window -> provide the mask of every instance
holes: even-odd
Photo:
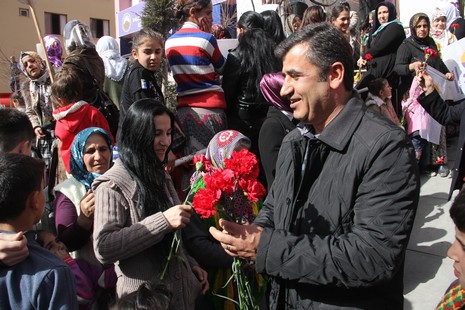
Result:
[[[94,38],[99,38],[103,36],[107,36],[110,35],[110,25],[109,20],[95,19],[91,18],[90,21],[90,29]]]
[[[19,8],[19,16],[28,17],[29,17],[29,9]]]
[[[65,15],[45,12],[44,14],[45,20],[45,33],[48,34],[55,34],[62,35],[62,34],[64,27],[67,22],[67,16]]]

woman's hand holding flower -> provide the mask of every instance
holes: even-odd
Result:
[[[173,229],[179,229],[184,227],[190,222],[190,218],[192,213],[192,207],[188,205],[176,205],[163,212],[164,217],[165,217],[169,224]]]

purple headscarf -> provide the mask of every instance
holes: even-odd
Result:
[[[277,108],[277,109],[292,112],[292,110],[290,107],[290,100],[286,97],[281,96],[280,93],[284,80],[283,74],[279,72],[274,73],[270,73],[264,74],[260,82],[260,89],[266,101]]]
[[[62,44],[58,37],[57,37],[53,35],[48,35],[43,38],[45,47],[46,49],[49,60],[56,68],[60,68],[62,65],[62,60],[61,62],[63,49],[62,48]]]

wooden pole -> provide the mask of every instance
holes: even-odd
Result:
[[[30,0],[28,0],[28,4],[31,11],[31,12],[35,26],[39,40],[40,43],[43,49],[43,50],[45,57],[46,66],[49,73],[50,79],[53,84],[54,80],[53,73],[51,66],[43,39],[41,33],[41,32],[32,3]]]

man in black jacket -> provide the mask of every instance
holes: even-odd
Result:
[[[276,178],[258,216],[252,225],[240,225],[222,220],[223,232],[210,228],[212,234],[229,254],[255,261],[256,272],[268,274],[271,280],[270,309],[403,309],[403,270],[405,254],[419,198],[419,176],[412,145],[404,131],[381,115],[369,110],[353,91],[353,63],[350,46],[339,30],[327,24],[316,24],[295,33],[281,44],[275,53],[282,58],[285,78],[281,94],[289,97],[294,117],[302,122],[300,127],[285,136],[276,165]]]

